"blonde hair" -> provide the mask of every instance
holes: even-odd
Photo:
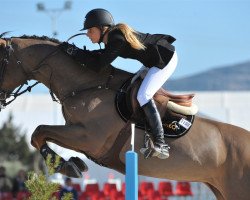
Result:
[[[120,23],[116,24],[113,28],[114,29],[118,29],[122,32],[125,37],[125,39],[129,42],[132,47],[133,48],[139,50],[144,50],[146,49],[145,45],[142,44],[139,40],[135,34],[138,32],[136,31],[132,28],[126,24],[122,23]]]

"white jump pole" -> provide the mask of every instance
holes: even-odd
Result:
[[[131,126],[132,133],[131,138],[131,142],[132,150],[126,152],[126,171],[125,180],[126,190],[125,199],[128,200],[138,200],[138,156],[136,152],[134,150],[134,141],[135,135],[134,137],[135,128],[135,124],[132,123]]]

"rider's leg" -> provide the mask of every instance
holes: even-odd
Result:
[[[155,139],[156,152],[158,152],[159,153],[154,155],[156,156],[163,159],[167,158],[169,155],[168,151],[168,147],[165,142],[164,137],[164,133],[162,125],[160,116],[156,106],[153,100],[153,96],[166,81],[171,75],[174,71],[177,64],[177,56],[175,52],[173,56],[173,57],[170,61],[167,66],[162,69],[155,67],[150,68],[141,85],[138,92],[137,98],[141,107],[142,107],[149,122],[150,127]]]
[[[164,159],[169,157],[169,153],[168,151],[169,147],[168,146],[165,142],[164,137],[164,131],[162,125],[161,118],[154,101],[152,98],[149,102],[142,106],[142,107],[147,118],[151,129],[151,131],[154,137],[155,150],[156,152],[155,156]]]

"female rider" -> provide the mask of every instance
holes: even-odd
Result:
[[[139,89],[137,96],[137,100],[144,111],[151,129],[151,131],[154,137],[154,151],[153,156],[163,159],[169,158],[169,146],[165,143],[164,136],[164,131],[162,125],[161,119],[153,98],[154,95],[168,79],[174,71],[177,64],[177,55],[175,51],[175,47],[171,45],[175,40],[175,38],[169,35],[157,34],[145,34],[134,30],[126,24],[115,24],[111,13],[104,9],[93,9],[86,14],[82,30],[87,30],[87,35],[92,42],[100,44],[102,41],[105,45],[105,49],[102,50],[95,54],[95,60],[85,55],[92,52],[86,50],[78,49],[78,48],[67,43],[62,43],[62,49],[76,60],[99,72],[101,68],[110,64],[119,56],[125,58],[135,59],[141,62],[145,67],[149,68],[145,77]]]

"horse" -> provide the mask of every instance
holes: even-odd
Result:
[[[2,106],[8,104],[7,100],[12,96],[12,101],[21,93],[19,88],[29,80],[36,80],[48,87],[53,95],[61,103],[63,115],[65,119],[65,125],[39,125],[34,131],[31,138],[31,144],[39,151],[48,142],[52,142],[62,147],[82,153],[99,164],[118,171],[124,174],[125,154],[130,148],[130,133],[127,137],[126,132],[130,131],[129,122],[124,121],[117,111],[114,100],[122,84],[134,74],[113,67],[110,65],[105,67],[98,73],[85,66],[80,65],[59,49],[60,42],[47,37],[27,36],[4,38],[1,34],[0,45],[0,101]],[[146,159],[140,152],[140,148],[144,146],[145,131],[140,128],[136,128],[135,141],[135,150],[138,154],[138,171],[140,175],[158,178],[169,179],[180,181],[191,181],[204,183],[210,188],[218,200],[233,200],[237,199],[246,200],[250,197],[250,135],[248,130],[229,124],[209,119],[196,115],[189,131],[181,137],[169,137],[165,138],[170,147],[170,157],[164,160],[153,157]],[[83,162],[73,159],[74,166],[81,172],[87,169]],[[60,173],[68,173],[61,169]],[[63,164],[68,163],[64,160]]]

